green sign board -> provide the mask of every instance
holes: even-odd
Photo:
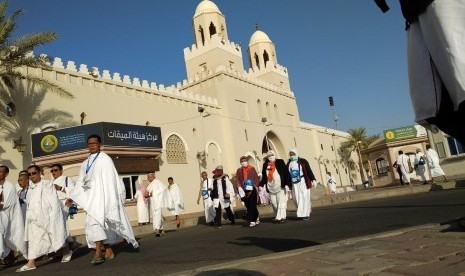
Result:
[[[413,126],[412,124],[412,126],[408,126],[399,128],[384,130],[384,137],[386,142],[393,142],[403,140],[416,138],[424,136],[426,136],[426,131],[422,126],[418,125]]]

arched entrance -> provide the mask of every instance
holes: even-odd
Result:
[[[281,141],[277,135],[272,131],[268,131],[263,139],[262,146],[262,153],[265,154],[269,150],[273,150],[276,154],[278,159],[279,158],[286,160],[287,158],[287,153]]]

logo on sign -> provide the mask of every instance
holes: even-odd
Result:
[[[54,135],[50,134],[43,137],[40,143],[40,146],[43,152],[49,153],[53,152],[57,149],[58,145],[58,140]]]
[[[385,137],[389,140],[391,140],[395,138],[395,136],[394,132],[390,131],[389,131],[385,133]]]

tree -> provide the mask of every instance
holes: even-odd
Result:
[[[32,54],[33,50],[39,46],[45,45],[57,39],[57,34],[52,32],[47,32],[32,34],[28,34],[12,40],[11,38],[17,27],[16,20],[23,14],[23,10],[14,11],[8,18],[7,15],[8,1],[5,0],[0,3],[0,89],[15,93],[12,89],[14,81],[21,80],[26,80],[44,89],[55,93],[67,99],[72,99],[73,95],[63,88],[51,82],[41,78],[22,73],[19,69],[26,66],[31,67],[46,68],[50,68],[50,58],[44,54],[37,57]]]
[[[59,110],[54,108],[46,109],[39,109],[39,108],[47,93],[46,89],[36,89],[35,84],[24,81],[18,81],[12,84],[15,93],[13,93],[0,89],[0,104],[5,104],[5,99],[20,103],[16,107],[16,111],[14,117],[7,117],[6,113],[0,111],[0,136],[7,139],[15,140],[21,137],[26,144],[28,149],[24,153],[22,166],[25,167],[30,163],[31,158],[29,149],[31,144],[30,135],[46,124],[52,123],[53,127],[63,127],[77,125],[77,122],[72,121],[73,116],[68,112]]]
[[[350,156],[352,152],[360,153],[359,151],[365,149],[374,141],[380,137],[380,135],[375,135],[367,136],[365,128],[359,127],[361,128],[349,129],[350,139],[342,143],[339,150],[341,158],[347,162],[346,164],[350,164],[349,159],[350,161]],[[361,156],[359,156],[359,164],[361,177],[362,181],[365,180],[363,170],[363,166]]]

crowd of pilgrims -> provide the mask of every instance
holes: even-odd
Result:
[[[8,181],[9,167],[0,164],[0,247],[1,261],[3,265],[14,265],[22,255],[28,263],[16,271],[20,272],[35,269],[35,258],[51,256],[61,258],[61,262],[70,262],[72,255],[73,239],[69,232],[68,219],[76,215],[78,206],[83,208],[87,215],[86,224],[86,236],[89,247],[96,249],[96,254],[91,263],[98,264],[111,260],[115,257],[110,245],[124,239],[135,247],[138,246],[124,210],[123,218],[107,219],[107,212],[101,212],[103,222],[99,224],[98,214],[94,216],[93,207],[88,202],[100,201],[98,191],[89,195],[85,192],[94,189],[98,180],[93,181],[92,189],[85,189],[92,178],[99,173],[105,178],[105,170],[112,171],[116,178],[117,174],[111,159],[100,161],[99,155],[109,157],[99,150],[92,152],[92,136],[88,141],[91,154],[81,167],[81,172],[76,182],[81,184],[76,186],[71,178],[63,175],[63,168],[61,164],[53,164],[50,171],[53,178],[49,181],[45,180],[42,169],[36,165],[32,165],[19,173],[17,186]],[[291,149],[287,163],[282,159],[277,159],[274,151],[268,151],[260,174],[249,164],[246,156],[240,157],[240,167],[236,170],[235,185],[219,164],[212,173],[213,177],[209,177],[207,172],[202,172],[197,204],[203,201],[206,223],[219,229],[222,223],[222,210],[225,210],[229,223],[236,224],[233,208],[238,200],[245,208],[245,218],[252,229],[260,223],[258,205],[272,205],[274,213],[274,222],[285,223],[288,198],[292,198],[297,208],[297,217],[305,221],[309,221],[311,211],[310,188],[316,184],[316,180],[307,160],[298,156],[298,150]],[[184,202],[179,185],[175,183],[172,177],[168,178],[168,187],[156,177],[155,173],[149,173],[146,181],[139,181],[134,197],[137,203],[138,225],[149,224],[152,217],[153,228],[156,238],[165,235],[163,210],[167,209],[173,216],[177,228],[181,226],[180,213],[184,211]],[[115,205],[123,206],[125,198],[124,185],[120,181],[115,189],[116,198],[121,202]],[[112,221],[119,221],[128,226],[125,233],[118,232],[111,227]],[[107,203],[103,202],[100,207],[105,209]],[[101,227],[104,234],[98,236]],[[103,164],[110,161],[107,169]],[[108,189],[101,192],[108,193]]]

